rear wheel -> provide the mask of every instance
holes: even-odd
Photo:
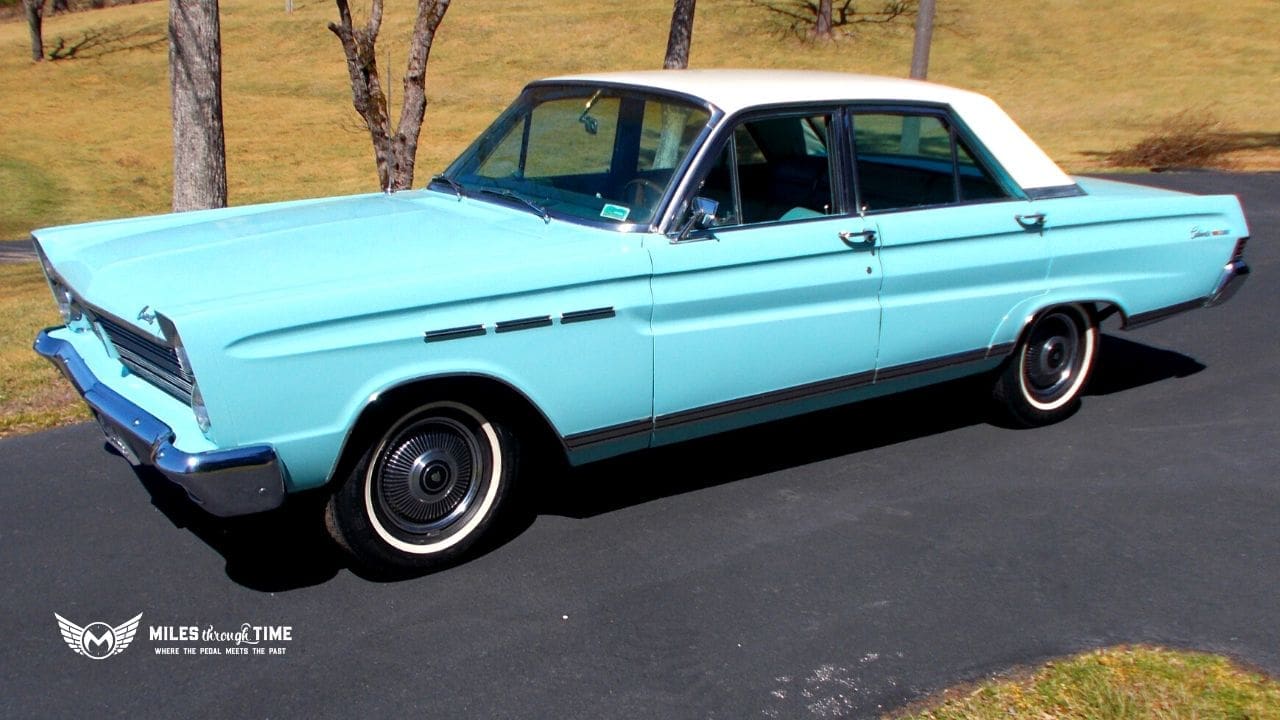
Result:
[[[457,402],[436,402],[420,406],[391,423],[375,441],[340,488],[331,496],[326,513],[327,524],[335,540],[367,567],[385,570],[428,570],[455,560],[477,541],[493,523],[516,473],[516,445],[502,426],[473,406]]]
[[[1049,308],[1032,321],[1016,351],[996,381],[993,394],[1008,419],[1018,426],[1029,427],[1050,424],[1066,418],[1078,410],[1081,395],[1096,359],[1098,333],[1096,323],[1088,310],[1078,305]]]

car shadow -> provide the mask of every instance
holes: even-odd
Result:
[[[989,399],[990,377],[984,375],[945,383],[613,459],[577,468],[570,468],[538,490],[538,513],[584,518],[678,494],[881,447],[982,423],[1008,427],[993,411]],[[1186,377],[1206,368],[1189,356],[1103,333],[1099,349],[1099,360],[1085,395],[1104,396],[1166,380]]]
[[[134,467],[135,474],[151,496],[152,504],[177,527],[188,530],[224,558],[226,575],[233,581],[248,588],[265,592],[277,592],[321,584],[332,578],[347,565],[345,557],[328,535],[322,520],[325,497],[315,492],[290,496],[282,507],[269,512],[233,518],[222,518],[211,515],[189,499],[185,492],[150,467]]]
[[[523,503],[479,543],[463,562],[496,550],[522,534],[540,514],[582,519],[660,499],[991,421],[987,390],[990,378],[981,376],[955,381],[577,467],[543,460]],[[187,529],[224,557],[227,577],[242,586],[264,592],[279,592],[323,584],[345,569],[371,582],[404,580],[408,575],[372,574],[351,565],[326,532],[323,519],[324,494],[315,492],[292,496],[276,511],[238,518],[215,518],[191,502],[185,493],[151,469],[138,467],[135,471],[156,506],[175,526]],[[1188,356],[1109,335],[1102,335],[1099,363],[1086,394],[1102,396],[1199,372],[1206,367]]]
[[[1188,377],[1206,369],[1205,365],[1192,358],[1177,352],[1154,347],[1112,335],[1104,334],[1099,348],[1098,363],[1084,395],[1100,396],[1111,394],[1170,379]]]

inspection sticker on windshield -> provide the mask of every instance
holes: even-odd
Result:
[[[619,221],[626,221],[630,213],[630,208],[613,204],[604,204],[599,216]]]

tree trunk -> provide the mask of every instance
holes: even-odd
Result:
[[[393,143],[395,165],[391,186],[393,190],[408,189],[412,187],[416,160],[416,152],[427,103],[425,92],[426,68],[436,32],[448,8],[450,0],[419,0],[418,8],[403,85],[403,97],[399,121]]]
[[[813,37],[819,39],[834,39],[832,15],[832,0],[819,0],[816,10],[816,16]]]
[[[919,0],[915,28],[915,35],[910,77],[917,79],[925,79],[927,76],[935,11],[935,0]]]
[[[23,0],[23,5],[29,28],[31,43],[32,60],[37,63],[43,60],[42,16],[43,12],[43,0]]]
[[[664,69],[687,69],[690,50],[696,0],[675,0],[670,26],[669,35],[664,64]]]
[[[171,93],[173,137],[173,208],[174,212],[227,206],[227,184],[221,89],[221,60],[218,0],[170,0],[169,22]]]
[[[427,103],[425,92],[426,69],[435,34],[448,8],[450,0],[419,0],[404,81],[404,92],[399,122],[393,135],[387,98],[382,88],[376,61],[376,43],[383,12],[383,0],[373,0],[369,19],[365,27],[355,29],[347,0],[337,0],[340,23],[329,23],[328,27],[340,39],[345,55],[352,89],[353,105],[364,121],[370,133],[380,186],[387,191],[412,188],[418,141]]]

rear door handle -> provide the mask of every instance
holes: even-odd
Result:
[[[872,229],[866,229],[859,231],[842,231],[838,233],[840,239],[847,245],[854,248],[864,248],[875,243],[876,231]]]

